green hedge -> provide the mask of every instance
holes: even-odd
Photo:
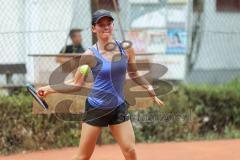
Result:
[[[5,154],[13,152],[18,152],[22,150],[35,150],[51,148],[67,146],[76,146],[79,140],[79,136],[80,122],[66,122],[58,120],[54,115],[40,115],[32,114],[32,98],[25,94],[21,93],[8,97],[0,97],[0,129],[1,127],[0,135],[1,139],[0,148],[1,154]]]
[[[152,115],[158,115],[158,121],[148,123],[144,122],[136,126],[141,126],[135,129],[136,137],[139,142],[144,141],[152,142],[167,141],[176,141],[200,139],[239,138],[240,138],[240,84],[238,79],[228,84],[220,86],[202,85],[179,85],[176,91],[164,97],[166,105],[163,109],[156,106],[153,106],[146,110],[142,111],[143,113]]]
[[[163,109],[156,106],[152,106],[148,109],[136,111],[130,111],[133,123],[137,142],[181,141],[185,140],[208,139],[231,138],[240,138],[240,84],[238,79],[228,84],[220,86],[200,85],[178,85],[177,90],[163,97],[166,105]],[[53,115],[38,115],[32,114],[32,98],[24,90],[8,97],[4,96],[0,97],[0,145],[0,150],[1,154],[6,154],[14,152],[18,152],[24,150],[35,150],[71,146],[77,146],[79,142],[81,122],[72,122],[62,121],[58,119]],[[104,128],[102,135],[103,143],[113,143],[114,141],[108,130]]]

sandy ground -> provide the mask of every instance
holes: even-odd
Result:
[[[137,144],[137,152],[140,160],[240,160],[240,140],[219,140],[215,141],[206,141],[184,142],[172,142],[153,144]],[[61,149],[55,150],[40,151],[29,153],[12,155],[8,156],[0,156],[0,160],[71,160],[71,157],[77,152],[77,148],[65,148]],[[122,160],[124,159],[118,146],[116,145],[105,145],[101,146],[96,146],[94,153],[91,160]]]

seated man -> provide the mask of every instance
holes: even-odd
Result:
[[[63,48],[60,52],[61,53],[83,53],[85,51],[81,44],[82,41],[80,31],[81,33],[81,29],[71,29],[69,35],[71,39],[72,43],[72,45],[68,45]]]
[[[69,54],[73,53],[76,54],[80,54],[84,52],[85,52],[84,48],[83,48],[81,43],[82,41],[80,31],[81,33],[81,29],[71,29],[69,33],[70,39],[71,37],[72,44],[70,45],[68,45],[62,48],[60,52],[62,54]],[[62,57],[60,56],[56,58],[56,62],[57,62],[64,66],[62,66],[62,71],[64,72],[68,72],[72,69],[71,68],[75,66],[77,62],[75,62],[76,60],[73,61],[67,65],[63,65],[64,63],[72,59],[74,57]],[[73,74],[75,73],[74,71]]]

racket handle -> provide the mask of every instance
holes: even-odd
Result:
[[[43,90],[39,90],[38,93],[39,95],[43,97],[44,95],[44,91]]]

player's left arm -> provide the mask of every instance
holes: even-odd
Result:
[[[136,83],[141,86],[148,91],[149,95],[152,97],[153,101],[159,105],[159,106],[163,106],[164,104],[164,102],[159,99],[158,98],[156,94],[152,85],[142,76],[138,73],[136,62],[135,55],[135,51],[133,47],[131,47],[126,50],[127,51],[128,59],[128,67],[127,69],[129,77]]]

